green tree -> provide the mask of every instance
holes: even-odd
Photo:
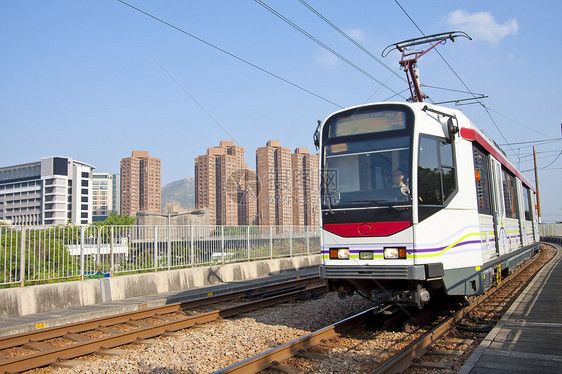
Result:
[[[98,222],[96,222],[93,224],[99,227],[102,226],[130,226],[135,224],[135,218],[128,216],[123,216],[119,215],[115,212],[111,212],[108,218],[107,217],[104,221]]]

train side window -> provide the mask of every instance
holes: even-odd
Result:
[[[530,197],[529,188],[524,185],[523,186],[522,190],[522,194],[524,209],[524,219],[528,221],[532,221],[532,212],[530,206],[531,208]]]
[[[506,218],[517,218],[517,211],[516,207],[517,205],[516,186],[516,182],[515,177],[505,170],[502,170],[502,183],[504,195],[504,202],[506,213]]]
[[[474,156],[475,178],[478,206],[478,212],[482,214],[491,214],[491,205],[489,188],[490,184],[489,179],[490,171],[489,173],[488,159],[486,154],[474,145],[473,152]]]
[[[443,199],[446,200],[451,196],[456,189],[456,182],[454,168],[453,148],[451,143],[445,142],[440,142],[440,161],[442,177],[443,191]]]
[[[456,190],[456,181],[453,152],[453,145],[437,138],[426,136],[420,136],[419,162],[418,173],[418,192],[420,205],[443,205],[453,194]]]
[[[420,136],[419,155],[418,178],[418,192],[420,205],[442,205],[443,201],[439,163],[438,141],[435,137]]]

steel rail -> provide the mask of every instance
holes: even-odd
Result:
[[[422,336],[414,341],[399,353],[395,355],[374,371],[375,374],[400,373],[410,367],[413,360],[420,357],[427,352],[427,348],[433,344],[440,338],[448,333],[454,325],[469,313],[488,300],[497,293],[507,284],[511,281],[515,281],[517,276],[534,264],[539,256],[535,256],[534,258],[526,263],[511,274],[504,282],[500,282],[496,287],[477,298],[474,302],[469,305],[464,307],[452,315],[441,322]],[[525,284],[520,284],[513,293],[517,294],[524,285],[529,282],[525,282]]]
[[[249,373],[254,373],[267,368],[286,359],[294,356],[299,350],[309,348],[319,344],[326,340],[339,336],[339,331],[343,331],[349,329],[361,321],[363,317],[372,311],[379,309],[377,306],[362,312],[319,330],[260,354],[218,371],[214,373],[238,373],[242,374]]]
[[[220,317],[228,318],[239,314],[295,299],[301,295],[303,291],[313,291],[325,290],[325,284],[304,290],[299,290],[259,300],[191,316],[181,319],[167,321],[154,325],[132,320],[131,315],[136,319],[141,319],[158,315],[164,310],[168,313],[180,310],[182,304],[192,305],[195,301],[186,303],[178,303],[168,306],[152,308],[136,312],[132,312],[114,316],[113,322],[110,317],[105,317],[86,324],[86,328],[79,329],[80,323],[74,324],[62,334],[64,326],[58,327],[59,331],[50,337],[63,337],[75,342],[62,347],[52,347],[36,338],[32,341],[28,339],[18,346],[35,350],[40,349],[39,352],[15,358],[0,360],[0,372],[19,372],[51,364],[58,361],[70,359],[141,340],[147,339],[167,333],[191,327],[197,324],[207,323],[215,320]],[[93,329],[109,334],[109,336],[93,339],[76,334]],[[120,331],[110,328],[114,324],[127,323],[136,327],[133,331]],[[104,321],[104,325],[99,324],[100,319]],[[30,336],[35,337],[34,335],[24,334]]]
[[[141,319],[150,317],[198,307],[210,304],[228,301],[250,295],[253,289],[209,296],[192,300],[174,303],[166,305],[154,307],[83,321],[12,335],[0,337],[0,350],[22,345],[31,341],[39,341],[61,337],[69,333],[77,333],[108,326],[127,322],[133,319]],[[260,287],[258,289],[275,289],[278,287],[292,285],[296,286],[305,283],[310,283],[321,279],[317,276],[312,277],[300,278],[286,282],[282,282]]]
[[[442,321],[433,328],[411,343],[406,348],[376,369],[373,373],[398,373],[404,371],[410,366],[413,359],[422,356],[435,341],[449,332],[451,328],[465,316],[494,295],[518,275],[534,263],[539,256],[535,256],[532,260],[517,269],[504,282],[500,282],[497,286],[478,298],[469,305],[464,307]],[[218,371],[215,373],[255,373],[265,369],[296,355],[300,350],[310,348],[324,341],[339,336],[337,329],[342,331],[351,324],[355,323],[364,315],[379,308],[378,306],[368,310],[302,337]],[[524,286],[519,284],[518,289]]]

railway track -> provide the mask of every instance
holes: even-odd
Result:
[[[24,371],[71,359],[180,330],[224,318],[229,318],[237,315],[299,298],[313,297],[325,291],[327,286],[317,277],[308,277],[271,285],[251,290],[240,291],[146,309],[75,323],[0,338],[0,373]],[[212,306],[227,304],[219,309]]]
[[[541,267],[552,258],[556,249],[544,244],[541,254],[518,269],[486,294],[475,299],[468,305],[430,324],[424,324],[409,333],[400,332],[366,331],[364,327],[366,319],[379,309],[375,307],[243,361],[219,371],[218,373],[235,373],[278,372],[292,373],[313,372],[340,372],[396,373],[419,368],[454,372],[453,366],[434,356],[459,358],[461,355],[469,357],[468,346],[476,347],[486,334],[500,318]],[[457,349],[432,348],[436,344],[453,346]],[[405,325],[412,326],[407,321]]]

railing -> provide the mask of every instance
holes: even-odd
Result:
[[[116,275],[158,271],[214,264],[315,254],[320,252],[319,227],[289,226],[78,226],[0,226],[0,286],[4,287],[15,284],[26,285],[30,284],[99,277],[110,277]]]
[[[562,223],[553,223],[551,224],[540,224],[540,236],[542,240],[553,242],[562,243]]]

